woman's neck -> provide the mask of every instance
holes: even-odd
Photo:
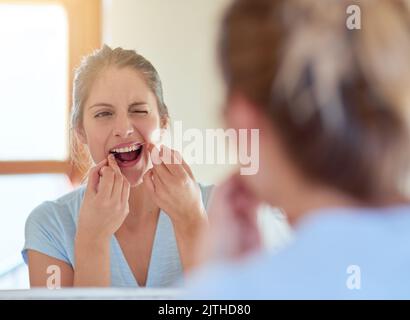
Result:
[[[287,215],[289,223],[294,227],[300,220],[300,219],[320,209],[324,208],[347,207],[357,207],[362,206],[362,203],[349,196],[339,192],[326,189],[319,190],[310,190],[293,196],[293,201],[288,201],[284,202],[284,208],[283,208]]]
[[[147,192],[142,183],[137,186],[131,188],[130,192],[129,201],[129,213],[123,224],[128,230],[134,230],[140,225],[148,220],[153,219],[157,219],[160,209],[158,206],[156,206],[151,197]]]
[[[287,215],[289,223],[293,226],[299,222],[301,218],[306,216],[320,209],[329,208],[369,207],[380,207],[404,204],[409,203],[409,199],[403,195],[397,194],[386,195],[376,201],[362,201],[338,190],[327,187],[313,186],[311,185],[306,188],[300,188],[298,194],[292,193],[288,199],[283,202],[283,208]]]

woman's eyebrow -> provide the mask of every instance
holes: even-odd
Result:
[[[139,106],[148,105],[148,103],[143,101],[137,101],[132,103],[128,106],[130,107],[135,106]]]
[[[110,103],[98,102],[100,103],[96,103],[90,106],[89,109],[91,109],[95,107],[109,107],[114,108],[113,105],[109,104]]]
[[[114,108],[114,106],[112,104],[103,102],[99,102],[90,106],[89,109],[91,109],[95,107],[107,107]],[[148,103],[143,101],[138,101],[134,102],[133,101],[130,105],[129,103],[129,107],[136,106],[144,106],[148,105]]]

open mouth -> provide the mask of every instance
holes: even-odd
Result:
[[[115,148],[109,151],[112,155],[113,154],[117,162],[120,167],[126,167],[131,166],[137,163],[141,157],[144,145],[143,143],[137,143],[127,147],[119,148]]]

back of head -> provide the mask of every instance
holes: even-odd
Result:
[[[271,122],[283,141],[287,152],[296,166],[311,180],[336,188],[361,200],[369,201],[376,200],[383,195],[395,194],[399,192],[410,162],[407,145],[410,103],[410,6],[407,0],[361,0],[355,1],[329,0],[238,0],[232,4],[224,19],[220,47],[220,59],[228,91],[241,93],[270,118]],[[360,11],[360,29],[348,28],[349,8],[353,3]]]

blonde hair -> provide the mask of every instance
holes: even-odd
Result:
[[[105,44],[102,48],[83,58],[80,65],[75,71],[73,84],[72,103],[70,126],[70,141],[71,157],[72,161],[83,173],[87,171],[92,164],[92,160],[87,149],[79,142],[75,131],[82,128],[84,105],[87,99],[92,85],[101,72],[109,67],[126,68],[131,68],[140,74],[144,79],[149,88],[155,96],[157,101],[158,111],[161,119],[168,123],[169,116],[168,109],[164,102],[163,95],[162,84],[159,76],[156,70],[150,62],[134,50],[128,50],[118,47],[113,49]]]

